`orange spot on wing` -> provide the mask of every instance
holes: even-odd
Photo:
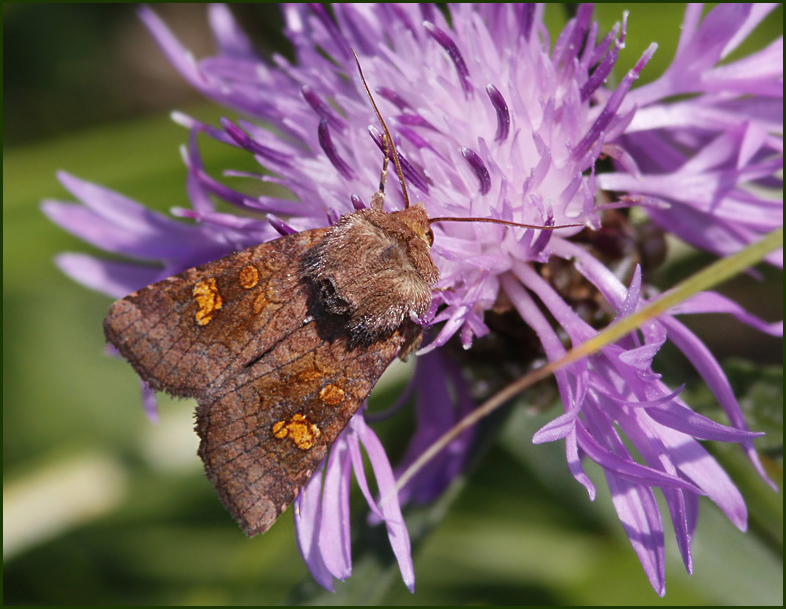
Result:
[[[242,287],[246,289],[252,289],[258,284],[260,275],[258,270],[254,266],[248,265],[240,271],[239,282]]]
[[[203,326],[208,324],[212,319],[214,312],[222,308],[223,304],[223,300],[218,290],[215,278],[209,278],[209,279],[197,282],[194,287],[192,292],[199,308],[195,315],[195,320],[197,324]]]
[[[332,384],[328,384],[320,391],[319,398],[328,405],[333,406],[337,406],[343,401],[345,393],[340,387]]]
[[[259,293],[255,298],[253,302],[252,308],[254,315],[259,313],[270,304],[269,302],[263,293]]]
[[[290,437],[297,447],[302,450],[307,450],[313,447],[317,439],[322,434],[316,424],[310,422],[303,414],[297,413],[291,417],[288,422],[282,420],[276,423],[272,427],[272,432],[275,438],[280,439]]]

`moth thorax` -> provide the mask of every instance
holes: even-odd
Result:
[[[363,341],[375,340],[394,331],[413,317],[418,318],[424,315],[431,305],[431,288],[439,278],[439,273],[430,256],[429,241],[430,231],[423,207],[391,213],[368,209],[347,214],[327,232],[323,240],[305,257],[305,274],[319,287],[321,303],[330,313],[348,316],[348,324],[354,336]]]

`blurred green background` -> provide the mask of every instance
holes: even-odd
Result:
[[[81,605],[148,604],[264,604],[299,601],[405,604],[782,604],[782,494],[767,490],[735,449],[714,447],[750,505],[750,530],[746,535],[733,528],[712,504],[703,500],[694,551],[695,575],[687,577],[671,536],[667,533],[667,596],[661,600],[652,591],[612,509],[601,471],[589,470],[600,492],[593,504],[567,471],[562,444],[533,447],[531,434],[559,411],[536,414],[521,406],[512,410],[502,433],[470,475],[433,509],[411,514],[411,528],[429,532],[415,541],[416,595],[409,595],[397,575],[370,556],[358,556],[354,575],[337,595],[317,595],[295,546],[290,512],[262,537],[246,539],[218,501],[200,466],[192,424],[192,402],[161,399],[161,421],[151,425],[141,412],[137,380],[128,365],[104,355],[101,322],[111,300],[71,282],[53,266],[53,256],[62,251],[96,252],[47,221],[38,208],[42,199],[72,200],[54,177],[59,168],[108,187],[159,210],[187,205],[179,148],[188,134],[168,119],[174,108],[213,122],[226,113],[202,101],[175,75],[129,5],[4,5],[3,262],[4,604]],[[728,369],[754,429],[770,432],[759,445],[774,479],[782,484],[782,343],[730,321],[718,333],[717,318],[690,320]],[[683,5],[632,5],[627,42],[619,67],[628,69],[653,39],[661,45],[643,80],[661,73],[674,53]],[[764,281],[742,276],[722,289],[768,321],[783,318],[782,273],[763,269]],[[159,13],[198,57],[211,51],[204,5],[155,5]],[[244,5],[232,9],[263,52],[288,52],[277,7]],[[659,360],[675,387],[687,379],[694,404],[712,414],[718,408],[676,356],[666,351]],[[225,168],[251,168],[249,159],[232,149],[205,145],[205,162],[214,175]],[[738,54],[762,47],[782,33],[782,9],[776,11]],[[661,278],[665,286],[709,262],[708,257],[682,254]],[[407,421],[381,426],[382,441],[396,454]],[[628,6],[609,4],[596,9],[605,32]],[[375,409],[394,396],[401,376],[393,375],[375,395]],[[564,22],[566,13],[556,6],[547,10],[552,32]],[[365,527],[360,511],[356,529]]]

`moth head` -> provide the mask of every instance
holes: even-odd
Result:
[[[430,248],[433,244],[434,240],[434,236],[430,226],[428,214],[423,203],[415,203],[415,204],[395,214],[410,230]]]

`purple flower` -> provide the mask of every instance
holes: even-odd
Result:
[[[432,255],[441,275],[425,325],[433,328],[411,387],[418,401],[418,425],[401,467],[408,465],[470,408],[468,388],[451,356],[458,344],[471,355],[490,341],[504,352],[496,371],[519,373],[544,354],[550,361],[590,338],[615,317],[628,316],[655,294],[645,281],[650,254],[662,245],[644,215],[663,230],[720,256],[735,252],[782,223],[782,203],[750,187],[782,186],[775,175],[782,167],[782,40],[747,58],[719,67],[718,62],[743,41],[773,7],[721,4],[700,20],[700,8],[688,8],[675,61],[659,80],[637,89],[632,87],[657,47],[653,44],[615,87],[606,84],[625,41],[627,16],[602,38],[589,6],[581,6],[551,47],[541,5],[454,5],[449,20],[433,6],[380,5],[292,6],[284,7],[287,34],[295,48],[296,61],[259,58],[225,6],[212,6],[209,13],[219,54],[197,62],[149,8],[139,14],[181,76],[208,97],[252,119],[223,120],[217,128],[179,114],[174,117],[194,134],[184,151],[192,209],[174,209],[175,215],[196,220],[196,225],[173,221],[106,190],[63,175],[62,180],[84,205],[47,202],[44,209],[55,222],[107,251],[164,265],[158,270],[67,253],[57,260],[63,270],[84,284],[117,297],[188,267],[285,234],[328,225],[347,212],[366,206],[379,180],[381,136],[357,75],[350,49],[355,50],[399,151],[408,186],[432,218],[459,217],[492,218],[536,225],[583,225],[551,232],[480,223],[436,222]],[[535,434],[535,443],[565,439],[568,469],[594,499],[596,490],[581,466],[586,457],[602,465],[619,518],[656,593],[665,594],[664,529],[653,488],[662,488],[686,569],[692,570],[690,547],[696,524],[698,496],[708,495],[740,530],[746,528],[746,508],[738,489],[698,440],[738,442],[765,479],[749,430],[721,368],[706,347],[674,316],[687,313],[725,312],[765,332],[782,336],[782,324],[765,324],[720,295],[703,292],[622,340],[555,374],[565,412]],[[380,443],[359,412],[296,502],[297,539],[305,561],[324,588],[351,574],[347,498],[352,468],[375,516],[384,521],[406,585],[415,585],[408,540],[398,501],[433,499],[451,482],[472,449],[472,433],[461,436],[396,496],[392,471]],[[231,173],[280,184],[295,198],[249,197],[206,174],[196,143],[197,132],[248,151],[277,177]],[[720,425],[698,414],[652,369],[652,359],[667,339],[686,355],[722,405],[732,426]],[[369,454],[382,500],[369,493],[360,457],[360,443]],[[400,209],[404,199],[399,189],[389,185],[386,209]],[[216,211],[215,197],[243,211],[242,216]],[[767,260],[782,267],[782,251]],[[530,339],[517,332],[527,325]]]

